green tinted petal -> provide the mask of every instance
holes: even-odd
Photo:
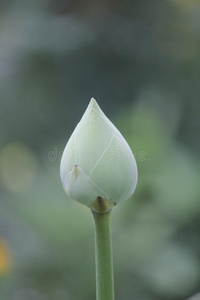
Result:
[[[74,166],[72,170],[66,177],[63,182],[63,186],[67,194],[74,200],[88,206],[89,205],[93,203],[99,196],[103,197],[103,198],[108,196],[97,186],[97,185],[93,183],[91,179],[88,178],[86,174],[82,171],[82,169],[77,166]]]
[[[75,164],[79,165],[84,171],[88,176],[96,163],[96,162],[102,154],[108,145],[109,142],[113,135],[113,131],[111,127],[107,124],[99,113],[92,109],[87,112],[87,118],[82,119],[74,133],[75,144],[74,144],[76,156]]]
[[[90,177],[100,188],[104,190],[111,200],[118,202],[122,200],[128,199],[133,193],[135,189],[137,181],[137,168],[135,160],[133,155],[129,148],[121,139],[114,135],[107,148],[100,158],[97,162],[94,168],[91,172]]]
[[[67,174],[71,171],[73,167],[76,163],[75,162],[75,156],[74,139],[74,135],[72,135],[69,140],[64,150],[61,160],[60,169],[60,173],[61,181],[63,182],[66,175]]]

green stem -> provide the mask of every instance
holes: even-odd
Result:
[[[97,300],[114,300],[114,288],[113,269],[112,246],[111,240],[110,219],[111,211],[102,213],[99,213],[92,211],[94,219],[95,231],[95,236],[96,270],[96,290]]]

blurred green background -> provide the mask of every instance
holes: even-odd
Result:
[[[177,300],[187,299],[200,291],[200,138],[200,0],[114,0],[75,0],[33,0],[5,0],[0,2],[0,115],[1,123],[0,158],[0,300],[95,300],[94,237],[92,215],[88,209],[68,199],[62,188],[59,176],[60,157],[68,139],[87,106],[91,97],[96,98],[103,111],[120,130],[132,148],[138,164],[139,178],[137,189],[133,197],[113,211],[112,222],[116,300]]]

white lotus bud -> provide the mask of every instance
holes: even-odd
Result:
[[[129,146],[121,134],[117,129],[105,115],[95,100],[92,98],[80,122],[75,129],[70,138],[65,148],[61,161],[60,170],[61,180],[64,188],[69,197],[85,205],[98,212],[104,212],[109,210],[116,204],[131,197],[136,187],[137,181],[137,167],[135,159]]]

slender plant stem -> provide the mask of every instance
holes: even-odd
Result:
[[[110,221],[111,211],[102,213],[99,213],[92,211],[94,220],[95,234],[95,248],[96,270],[96,290],[97,300],[114,300],[114,288],[113,267],[112,244],[111,240],[111,236]]]

